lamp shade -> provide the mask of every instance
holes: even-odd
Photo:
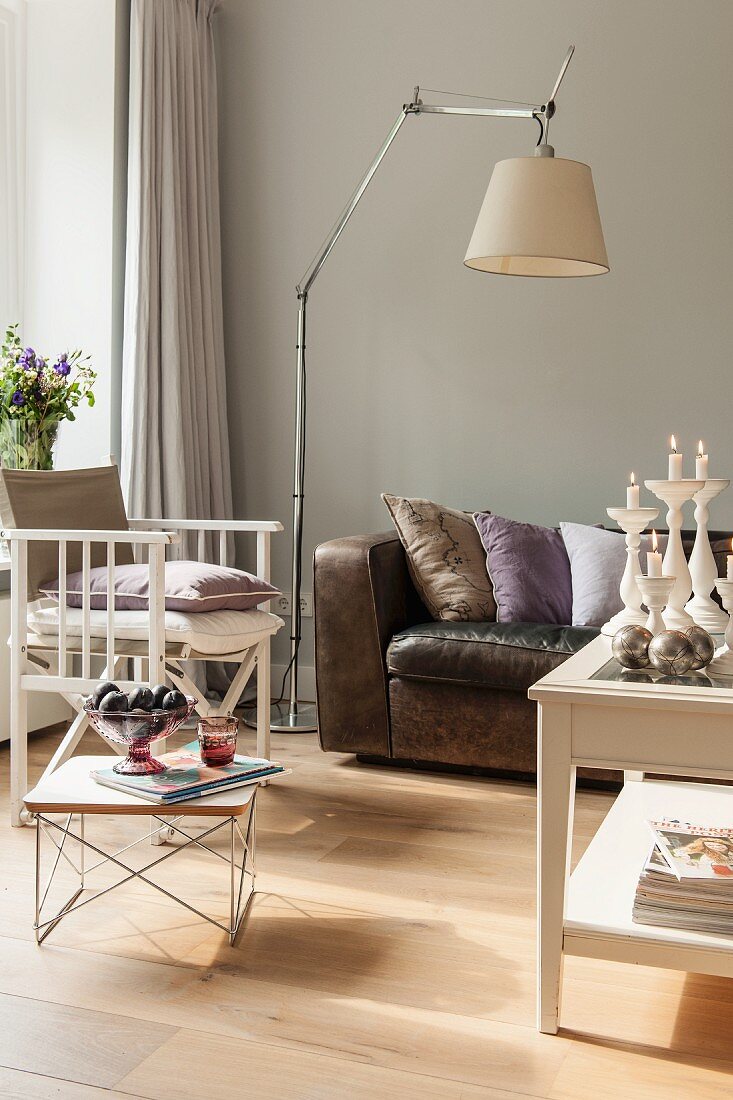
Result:
[[[602,274],[609,269],[590,166],[579,162],[546,155],[502,160],[495,165],[464,262],[469,268],[499,274],[547,277],[569,277]]]

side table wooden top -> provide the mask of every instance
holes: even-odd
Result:
[[[240,816],[245,812],[256,792],[258,781],[204,797],[162,805],[99,784],[89,775],[92,770],[111,767],[119,758],[113,755],[72,757],[25,795],[24,802],[29,811],[41,813],[77,813],[151,816],[178,815],[183,813],[187,816]]]

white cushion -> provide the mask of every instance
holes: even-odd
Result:
[[[165,631],[166,643],[189,644],[194,650],[207,655],[218,656],[243,650],[253,643],[258,637],[275,634],[284,624],[278,616],[258,609],[245,611],[224,610],[191,614],[175,611],[165,611]],[[115,637],[122,639],[147,641],[149,637],[149,614],[145,611],[116,611],[115,616]],[[37,607],[28,611],[28,627],[38,635],[57,635],[60,609],[55,605],[50,607]],[[90,615],[91,637],[106,638],[107,628],[107,613],[103,610],[91,610]],[[69,638],[82,636],[82,609],[67,608],[66,629]]]

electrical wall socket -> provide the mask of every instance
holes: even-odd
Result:
[[[284,593],[272,600],[271,607],[273,612],[281,616],[290,616],[291,612],[291,598],[289,594]],[[312,617],[313,613],[312,594],[301,592],[300,603],[302,617]]]

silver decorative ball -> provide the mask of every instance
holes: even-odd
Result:
[[[628,625],[621,628],[614,636],[612,640],[612,652],[615,659],[624,667],[630,669],[638,669],[648,667],[649,663],[648,649],[653,637],[650,631],[640,625]]]
[[[694,654],[694,660],[690,668],[695,671],[705,667],[712,661],[715,651],[715,646],[712,638],[708,632],[697,625],[694,625],[685,632],[693,648]]]
[[[658,671],[668,676],[680,676],[690,669],[695,658],[695,653],[692,643],[681,631],[673,630],[665,630],[656,635],[650,643],[648,653],[651,664]]]

